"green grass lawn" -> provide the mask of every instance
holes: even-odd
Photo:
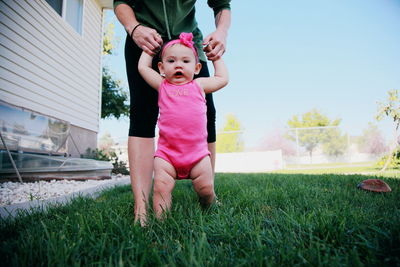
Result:
[[[66,206],[54,207],[47,213],[37,212],[21,216],[14,220],[0,220],[0,256],[3,266],[132,266],[294,266],[400,266],[400,179],[382,177],[394,191],[385,194],[362,191],[355,188],[359,182],[370,177],[362,175],[269,173],[271,174],[216,174],[216,191],[223,205],[202,211],[189,181],[179,181],[174,192],[173,209],[165,221],[160,222],[151,217],[148,228],[141,228],[133,223],[133,204],[130,186],[122,186],[105,192],[97,199],[78,198]]]

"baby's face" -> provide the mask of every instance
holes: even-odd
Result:
[[[198,74],[201,68],[201,64],[196,62],[195,56],[192,50],[184,45],[178,44],[174,44],[166,49],[163,56],[162,61],[158,64],[160,73],[165,75],[165,77],[170,83],[178,85],[184,84],[192,81],[195,74]]]

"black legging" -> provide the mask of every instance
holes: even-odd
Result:
[[[157,104],[158,98],[158,92],[146,83],[138,72],[138,62],[142,51],[128,35],[125,44],[125,54],[126,68],[130,92],[130,121],[129,136],[144,137],[155,138],[155,128],[157,121],[159,109]],[[207,110],[207,119],[208,143],[212,143],[216,141],[216,112],[213,100],[212,94],[206,94]],[[194,77],[210,77],[206,61],[200,61],[202,68],[199,74]],[[154,57],[153,64],[153,68],[158,71],[157,64],[157,57]]]

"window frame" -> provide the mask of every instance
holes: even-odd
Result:
[[[61,15],[45,0],[44,1],[49,7],[66,22],[66,24],[74,30],[79,36],[83,37],[84,33],[83,28],[84,30],[83,24],[84,26],[84,18],[85,8],[84,10],[85,2],[87,0],[81,0],[82,2],[81,22],[79,28],[80,26],[80,29],[76,29],[67,19],[67,4],[68,0],[61,0],[62,2],[61,9]]]

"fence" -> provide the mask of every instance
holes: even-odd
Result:
[[[369,136],[351,136],[338,126],[316,127],[288,129],[277,128],[264,134],[259,132],[257,138],[255,133],[250,130],[240,131],[226,131],[217,133],[217,143],[216,172],[262,172],[285,168],[293,165],[316,164],[342,163],[351,164],[358,164],[366,162],[375,161],[388,152],[388,143],[383,137],[376,133]],[[127,145],[124,137],[123,140],[118,140],[121,145],[115,145],[114,147],[120,160],[127,161]]]
[[[282,161],[282,166],[294,164],[317,164],[340,163],[350,163],[359,164],[363,162],[375,161],[383,155],[388,152],[388,142],[381,136],[377,133],[361,136],[352,136],[344,131],[338,126],[296,128],[286,129],[276,129],[268,133],[256,143],[250,141],[244,136],[249,136],[248,131],[241,131],[219,132],[217,135],[217,148],[218,158],[225,153],[230,153],[270,151],[281,151],[281,159],[277,157],[268,161]],[[255,161],[248,157],[247,162],[253,164]],[[246,162],[246,158],[241,160]],[[281,164],[275,164],[277,167]],[[251,147],[248,143],[252,143]]]

